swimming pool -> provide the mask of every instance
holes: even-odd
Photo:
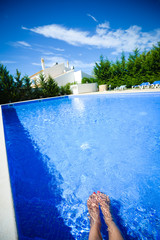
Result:
[[[89,225],[86,202],[91,193],[98,190],[110,195],[113,215],[118,225],[126,239],[159,239],[160,229],[160,149],[160,93],[146,94],[94,95],[74,96],[7,105],[2,107],[7,152],[16,219],[19,238],[25,240],[34,239],[88,239]],[[103,225],[102,225],[104,239],[108,239]]]

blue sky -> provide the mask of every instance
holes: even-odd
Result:
[[[114,61],[121,56],[123,50],[127,56],[135,47],[148,50],[160,40],[160,0],[126,0],[122,1],[114,0],[110,1],[106,0],[92,1],[83,0],[79,1],[65,0],[66,1],[50,0],[43,1],[39,0],[17,1],[4,0],[0,6],[0,27],[1,31],[0,38],[0,62],[5,65],[11,74],[15,74],[17,68],[22,74],[22,76],[26,74],[30,76],[41,69],[41,57],[44,58],[46,67],[50,67],[57,62],[62,62],[66,63],[67,59],[72,67],[73,64],[76,70],[82,69],[84,72],[91,73],[95,62],[98,62],[101,54],[110,60]]]

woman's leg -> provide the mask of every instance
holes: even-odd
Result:
[[[87,205],[90,216],[89,219],[90,217],[90,227],[89,240],[102,240],[101,231],[100,233],[101,225],[100,214],[98,200],[97,202],[97,197],[96,193],[93,193],[89,198],[87,202]]]
[[[109,240],[123,240],[123,238],[118,228],[114,222],[111,215],[110,210],[110,202],[109,197],[102,193],[101,194],[98,190],[97,195],[97,199],[101,207],[102,212],[104,217],[105,222],[107,225],[108,226]]]

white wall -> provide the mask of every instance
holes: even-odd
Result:
[[[82,71],[80,70],[76,72],[74,72],[75,78],[75,82],[80,83],[81,83],[82,77]]]
[[[80,69],[79,71],[78,71],[74,73],[75,75],[75,80],[77,83],[81,83],[83,77],[92,78],[94,77],[90,75],[81,71]]]
[[[89,83],[87,84],[78,84],[78,92],[80,93],[95,92],[97,91],[97,83]]]
[[[75,85],[71,85],[70,88],[73,94],[78,94],[78,85],[76,83]]]
[[[68,83],[73,83],[75,80],[74,70],[70,70],[72,71],[67,72],[60,76],[54,78],[54,79],[58,84],[58,86],[62,86],[67,84]]]
[[[70,70],[71,69],[70,67],[68,68],[64,66],[64,63],[62,63],[60,64],[55,65],[50,68],[43,69],[45,70],[40,73],[43,73],[47,79],[50,75],[58,84],[58,86],[66,85],[67,83],[71,83],[75,82],[80,84],[83,77],[91,78],[92,76],[83,72],[80,70],[75,72],[74,69]],[[31,80],[39,79],[39,72],[38,74],[32,77]],[[34,86],[34,83],[33,84]]]
[[[87,84],[81,84],[71,85],[71,89],[73,93],[74,94],[87,93],[92,92],[96,92],[97,90],[97,83],[89,83]]]
[[[47,68],[44,70],[44,74],[47,78],[49,75],[53,78],[54,78],[59,75],[63,74],[65,69],[64,63],[60,64],[59,64],[52,66],[51,68]]]

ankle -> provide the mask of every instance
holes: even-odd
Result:
[[[101,223],[100,219],[96,219],[98,220],[94,220],[90,221],[90,227],[93,227],[99,229],[101,228]]]
[[[105,224],[106,222],[107,226],[112,225],[114,222],[112,218],[113,217],[105,217],[104,215]]]

